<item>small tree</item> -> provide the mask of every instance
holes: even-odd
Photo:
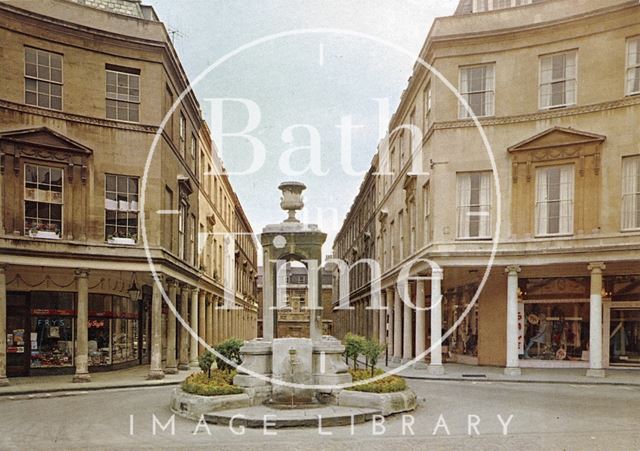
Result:
[[[358,363],[358,358],[360,354],[362,354],[365,347],[366,340],[364,337],[349,333],[346,334],[344,339],[345,349],[344,353],[346,360],[347,366],[350,357],[353,361],[353,366],[354,370],[357,369]]]
[[[229,361],[233,362],[237,365],[241,364],[242,360],[240,354],[240,349],[244,342],[235,338],[230,338],[217,345],[214,349]],[[235,369],[233,365],[228,363],[221,358],[216,356],[215,358],[218,369],[225,371],[231,371]]]
[[[363,353],[365,356],[367,361],[367,365],[371,368],[371,375],[373,378],[374,374],[376,365],[380,356],[384,350],[384,346],[380,344],[374,340],[366,340],[365,343]]]
[[[206,350],[198,357],[199,366],[204,373],[206,373],[208,378],[211,379],[211,367],[215,359],[214,354],[208,350]]]

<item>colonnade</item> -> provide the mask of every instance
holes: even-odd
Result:
[[[166,343],[165,365],[163,369],[162,342],[162,297],[159,287],[154,283],[153,290],[151,312],[152,334],[150,367],[148,378],[153,379],[163,378],[165,374],[174,374],[181,370],[185,370],[198,365],[198,357],[206,348],[204,344],[214,346],[230,337],[242,340],[251,340],[257,336],[257,311],[250,310],[237,305],[231,307],[225,306],[223,297],[199,288],[179,283],[174,280],[166,280],[167,292],[170,300],[183,320],[178,320],[170,305],[167,312]],[[195,334],[190,333],[186,326],[190,327]]]
[[[377,337],[378,342],[385,344],[390,364],[401,364],[410,362],[430,349],[428,353],[413,363],[415,368],[427,368],[431,374],[443,374],[442,347],[443,322],[442,317],[442,289],[443,273],[442,269],[434,269],[430,277],[414,277],[408,284],[390,286],[382,290],[381,309],[370,311],[368,299],[352,302],[349,309],[335,309],[334,313],[337,323],[337,337],[343,337],[348,331],[371,338]],[[589,368],[586,375],[597,377],[604,376],[603,362],[602,291],[604,263],[597,262],[587,265],[590,275]],[[519,334],[518,309],[519,295],[518,281],[521,267],[517,265],[510,265],[505,268],[507,286],[506,299],[506,362],[504,371],[506,375],[520,375],[518,338]],[[430,281],[430,295],[425,290],[427,281]],[[399,290],[405,290],[404,299],[408,302],[404,302]]]

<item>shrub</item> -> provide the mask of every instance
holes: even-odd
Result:
[[[231,385],[236,372],[230,371],[212,370],[209,375],[204,373],[195,373],[189,376],[181,385],[182,390],[188,393],[203,396],[214,396],[236,394],[244,393],[240,387]]]
[[[215,361],[215,357],[213,353],[206,349],[198,358],[199,366],[203,372],[203,373],[207,373],[208,377],[211,378],[211,367],[214,361]]]
[[[353,362],[353,366],[354,370],[357,369],[359,355],[363,353],[366,345],[367,340],[363,337],[355,334],[347,333],[344,338],[345,349],[344,353],[347,365],[349,362],[349,358],[351,358]]]
[[[373,378],[375,367],[380,356],[384,350],[384,346],[380,344],[374,340],[366,340],[364,344],[364,348],[361,353],[365,356],[367,365],[371,371],[371,375]]]
[[[346,390],[375,393],[389,393],[402,391],[407,388],[406,382],[401,376],[391,375],[376,381],[363,384],[346,388]],[[367,370],[349,370],[354,382],[370,379],[372,373]],[[381,369],[377,369],[373,373],[374,377],[384,373]]]
[[[240,353],[240,349],[244,342],[235,338],[230,338],[217,345],[214,349],[228,360],[238,365],[242,363]],[[215,358],[218,370],[231,371],[235,369],[234,365],[229,364],[219,357],[217,355]]]

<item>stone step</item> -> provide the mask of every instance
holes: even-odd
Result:
[[[219,425],[229,426],[231,422],[234,427],[264,428],[266,423],[266,428],[310,427],[319,428],[360,424],[371,420],[374,415],[382,413],[377,409],[334,406],[328,406],[300,409],[284,409],[265,406],[255,406],[250,408],[232,409],[209,413],[204,416],[207,423]]]

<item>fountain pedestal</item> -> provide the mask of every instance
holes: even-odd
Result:
[[[290,406],[311,404],[316,401],[314,389],[310,388],[297,387],[290,384],[299,384],[307,386],[313,385],[312,366],[312,359],[313,345],[311,339],[301,338],[282,338],[273,340],[272,351],[272,372],[274,381],[281,381],[286,384],[273,383],[271,403]]]

